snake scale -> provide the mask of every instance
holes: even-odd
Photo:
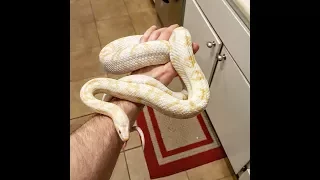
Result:
[[[112,118],[117,132],[122,141],[126,142],[129,138],[131,128],[128,117],[122,109],[115,104],[95,98],[95,94],[103,93],[108,95],[138,103],[145,104],[166,115],[174,118],[183,119],[194,117],[206,108],[210,95],[208,83],[202,71],[196,61],[192,47],[191,35],[187,29],[183,27],[179,27],[174,29],[168,41],[162,40],[158,40],[141,43],[139,42],[142,35],[136,35],[124,37],[113,41],[105,46],[101,51],[99,55],[100,62],[102,63],[106,72],[114,74],[125,74],[152,65],[164,64],[170,61],[184,83],[184,89],[180,92],[173,92],[160,82],[153,77],[142,75],[132,75],[126,76],[117,80],[109,78],[97,78],[90,80],[83,85],[80,91],[80,95],[82,102],[95,111],[95,112],[103,114]]]

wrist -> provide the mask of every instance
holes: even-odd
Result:
[[[94,134],[99,137],[101,137],[100,141],[101,140],[107,140],[111,138],[116,140],[114,141],[118,144],[117,146],[121,147],[122,143],[122,142],[116,131],[115,127],[114,129],[114,124],[111,118],[102,114],[96,113],[94,113],[91,117],[89,121],[87,122],[81,127],[76,131],[73,133],[71,137],[74,138],[77,143],[83,144],[82,140],[87,138],[90,135]]]
[[[135,103],[130,101],[124,100],[114,97],[110,100],[110,103],[113,103],[120,107],[127,115],[130,121],[130,126],[133,126],[134,122],[135,122],[138,115],[142,110],[144,107],[144,105],[143,104]]]

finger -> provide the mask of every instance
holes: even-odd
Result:
[[[192,43],[193,52],[194,54],[198,52],[196,51],[198,51],[200,47],[199,48],[199,44],[195,43]]]
[[[169,40],[170,37],[172,33],[172,31],[176,28],[180,26],[177,24],[173,24],[175,25],[172,25],[164,30],[160,35],[158,39],[159,40]]]
[[[148,29],[146,31],[143,35],[140,40],[141,44],[143,42],[146,42],[151,34],[153,33],[151,32],[153,32],[158,28],[154,25],[152,26]]]
[[[160,35],[166,28],[160,28],[160,29],[153,31],[149,37],[147,41],[150,41],[157,40]]]

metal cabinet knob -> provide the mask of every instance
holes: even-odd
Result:
[[[221,55],[218,55],[217,59],[219,60],[217,61],[221,61],[226,60],[226,58],[225,54]]]
[[[214,41],[210,42],[211,41],[207,42],[207,47],[210,48],[214,47],[216,44]]]

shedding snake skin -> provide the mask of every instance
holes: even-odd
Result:
[[[149,106],[162,113],[173,118],[184,119],[196,116],[206,108],[210,95],[208,83],[202,71],[196,61],[193,53],[191,37],[189,31],[183,27],[179,27],[174,29],[168,41],[162,40],[150,41],[142,43],[139,42],[142,35],[137,35],[120,38],[106,45],[101,51],[99,57],[101,62],[108,73],[119,74],[128,73],[152,65],[164,64],[170,61],[184,83],[184,90],[180,92],[173,92],[160,82],[153,77],[142,75],[132,75],[126,76],[117,80],[109,78],[96,78],[89,81],[82,86],[80,93],[80,97],[84,104],[91,108],[96,112],[103,114],[112,118],[116,129],[122,141],[127,141],[131,130],[131,126],[128,118],[125,112],[119,107],[113,103],[105,102],[110,100],[112,96]],[[95,95],[101,93],[111,95],[106,101],[95,99]]]

